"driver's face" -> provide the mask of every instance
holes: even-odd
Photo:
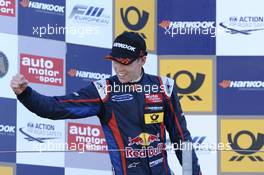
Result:
[[[143,66],[146,60],[146,57],[141,57],[139,58],[130,64],[128,65],[124,65],[119,63],[115,61],[113,61],[113,67],[116,73],[118,78],[121,83],[125,83],[138,79],[140,77],[141,73],[142,66]]]

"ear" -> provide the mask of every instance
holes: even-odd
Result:
[[[142,56],[144,57],[141,57],[141,65],[143,66],[145,64],[146,60],[146,56]]]

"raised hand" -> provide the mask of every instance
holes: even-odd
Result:
[[[29,82],[24,76],[25,75],[20,74],[16,74],[15,77],[14,75],[10,83],[10,86],[16,95],[18,95],[22,93],[27,87]]]

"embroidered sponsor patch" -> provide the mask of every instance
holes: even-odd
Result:
[[[112,101],[117,102],[129,101],[133,99],[133,95],[131,94],[123,94],[121,95],[113,95],[111,98]]]
[[[144,118],[145,124],[146,124],[162,123],[163,122],[164,114],[163,112],[158,112],[160,113],[152,113],[144,114]]]
[[[163,106],[145,106],[145,110],[148,110],[152,112],[158,111],[162,111],[163,110]]]
[[[162,94],[145,94],[145,100],[147,104],[152,103],[161,103],[162,101]]]
[[[149,162],[149,166],[152,167],[153,167],[163,162],[163,158],[162,158]]]

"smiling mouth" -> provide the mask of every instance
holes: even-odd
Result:
[[[118,73],[117,75],[122,78],[126,76],[126,74],[124,73]]]

